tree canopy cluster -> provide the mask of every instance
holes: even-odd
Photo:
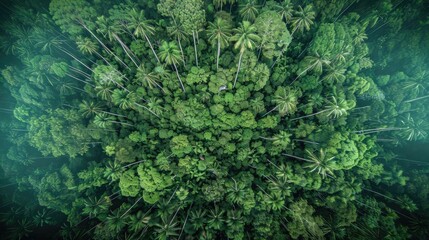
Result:
[[[0,43],[6,63],[1,70],[1,131],[0,162],[3,193],[0,204],[1,239],[33,239],[49,231],[53,239],[387,239],[429,239],[429,161],[405,158],[398,150],[410,146],[428,146],[429,30],[428,6],[424,0],[317,0],[126,0],[52,0],[45,6],[30,6],[31,1],[23,1],[17,6],[7,6],[8,20],[2,23]]]

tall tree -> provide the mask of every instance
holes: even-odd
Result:
[[[229,23],[225,20],[221,18],[216,18],[215,22],[213,23],[210,22],[208,28],[209,40],[212,44],[213,45],[217,45],[217,56],[216,65],[218,71],[219,65],[219,60],[221,49],[222,48],[228,47],[229,43],[229,39],[231,36],[231,27]]]
[[[195,57],[196,64],[198,67],[198,52],[197,48],[198,36],[198,32],[201,30],[205,23],[205,10],[203,9],[204,3],[202,0],[178,0],[175,6],[174,13],[175,19],[179,21],[182,25],[185,31],[192,33],[194,45]]]
[[[129,20],[128,26],[133,33],[136,37],[144,37],[145,39],[148,43],[158,63],[160,63],[160,61],[157,55],[149,38],[149,35],[154,35],[155,31],[155,27],[152,25],[152,21],[150,20],[145,19],[143,10],[137,11],[134,7],[129,13],[127,17],[128,22]]]
[[[247,49],[252,50],[253,50],[261,38],[256,34],[257,29],[251,23],[247,21],[243,21],[238,28],[234,29],[235,34],[232,36],[230,40],[235,42],[234,48],[239,50],[240,54],[239,59],[236,76],[235,77],[233,86],[235,87],[239,72],[241,67],[242,57],[244,53]]]
[[[227,0],[213,0],[213,4],[216,8],[220,8],[221,12],[223,8],[223,7],[227,2]]]
[[[163,90],[163,89],[159,84],[159,75],[152,71],[147,70],[144,66],[145,65],[140,65],[138,69],[137,68],[136,79],[137,79],[143,83],[143,84],[148,86],[151,89],[155,86]]]
[[[295,16],[292,17],[291,21],[293,29],[291,35],[292,35],[298,30],[303,33],[304,29],[308,31],[313,23],[316,14],[313,9],[312,5],[307,5],[304,9],[300,6],[298,6],[298,10],[296,11],[295,12]]]
[[[313,71],[317,73],[317,74],[321,74],[322,73],[325,66],[329,67],[331,63],[331,61],[327,59],[323,56],[321,56],[317,53],[313,55],[315,56],[307,56],[303,59],[302,63],[303,63],[305,69],[298,74],[297,77],[289,84],[293,84],[296,80],[309,71]]]
[[[250,1],[243,5],[240,5],[240,15],[244,21],[248,21],[253,22],[256,18],[259,12],[258,7],[255,3],[254,1]]]
[[[168,30],[169,35],[176,38],[179,45],[180,51],[181,51],[182,59],[184,65],[184,67],[186,62],[183,50],[182,43],[183,40],[187,40],[188,33],[186,32],[181,24],[176,21],[173,21],[172,26],[167,27],[167,32]]]
[[[292,119],[291,118],[292,121],[309,117],[324,113],[327,117],[332,118],[337,118],[347,114],[347,112],[351,107],[352,103],[348,101],[343,98],[338,99],[334,96],[332,96],[330,101],[328,98],[326,101],[325,109],[315,113],[300,117]]]
[[[279,4],[275,5],[275,9],[280,16],[281,16],[282,20],[284,19],[286,23],[290,23],[288,22],[292,19],[293,13],[293,5],[290,0],[284,0]]]
[[[185,89],[177,68],[177,65],[180,59],[180,52],[177,46],[174,42],[166,42],[164,41],[161,46],[160,49],[160,56],[163,61],[167,64],[169,65],[173,65],[177,76],[183,91],[185,93]]]

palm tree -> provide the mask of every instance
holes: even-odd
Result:
[[[180,52],[178,49],[177,45],[173,42],[168,42],[164,41],[161,46],[160,49],[160,57],[165,63],[169,65],[173,65],[177,76],[183,91],[185,93],[185,89],[182,81],[178,72],[177,65],[180,59]]]
[[[217,18],[214,23],[209,22],[208,32],[209,36],[209,40],[213,45],[217,44],[217,58],[216,63],[217,69],[218,71],[219,65],[219,60],[221,47],[222,48],[228,47],[229,41],[230,36],[231,38],[231,26],[225,20],[221,18]]]
[[[182,40],[186,40],[187,38],[188,33],[184,30],[183,26],[178,23],[179,22],[173,21],[173,25],[169,27],[167,27],[167,30],[170,36],[172,36],[176,38],[181,52],[183,64],[185,65],[185,58],[182,46]]]
[[[324,178],[328,175],[329,176],[334,176],[333,172],[332,171],[334,166],[332,165],[334,164],[333,159],[336,157],[330,157],[328,158],[323,149],[320,149],[319,154],[318,156],[306,149],[306,151],[309,156],[309,164],[303,167],[306,168],[311,168],[310,172],[318,171],[317,172],[317,173],[322,175],[322,178]]]
[[[348,110],[350,109],[349,104],[345,99],[336,100],[338,99],[332,95],[332,100],[326,100],[327,104],[326,103],[325,109],[315,113],[300,117],[292,119],[290,120],[293,121],[317,115],[323,113],[325,113],[327,117],[336,118],[337,118],[343,115],[346,115]]]
[[[146,215],[142,211],[138,211],[136,214],[132,215],[130,215],[129,220],[128,227],[130,231],[131,232],[135,234],[140,232],[144,230],[143,229],[147,227],[149,222],[151,219],[151,217]]]
[[[281,116],[292,114],[296,111],[297,107],[298,99],[298,92],[295,90],[288,87],[280,87],[276,90],[273,101],[276,103],[276,106],[272,109],[263,115],[262,117],[264,117],[273,111],[278,109],[279,112]]]
[[[40,28],[35,28],[33,32],[32,37],[34,41],[34,46],[38,48],[43,52],[45,52],[49,50],[49,53],[52,54],[52,48],[58,46],[62,45],[65,41],[60,38],[60,36],[49,30]]]
[[[121,208],[116,208],[106,219],[106,225],[108,230],[116,234],[120,232],[126,225],[126,221],[125,218],[122,218],[122,213]]]
[[[97,40],[107,53],[111,55],[123,65],[128,69],[130,69],[129,66],[124,63],[121,58],[120,58],[113,52],[93,33],[83,21],[82,19],[78,19],[79,24],[86,30],[90,33],[92,37],[93,37]],[[106,25],[105,20],[100,20],[96,22],[103,25],[101,26],[107,28]],[[82,64],[80,61],[70,54],[65,51],[65,50],[60,48],[60,50],[64,52],[69,55]],[[110,66],[111,64],[107,62]],[[97,32],[99,32],[98,29]],[[100,54],[99,56],[101,56]],[[90,70],[92,70],[91,68]],[[117,26],[116,27],[117,29]]]
[[[160,105],[162,102],[162,100],[158,98],[152,97],[153,98],[149,98],[147,102],[148,108],[156,114],[159,115],[164,111],[164,108]]]
[[[99,85],[95,87],[96,95],[100,97],[101,97],[102,100],[106,100],[110,101],[111,100],[112,88],[110,85],[104,84],[103,85]]]
[[[194,230],[198,230],[202,228],[205,224],[206,220],[205,219],[206,212],[205,208],[204,210],[200,208],[197,210],[192,210],[190,213],[190,222]]]
[[[253,2],[255,1],[251,1],[244,5],[240,5],[240,15],[244,21],[254,21],[256,18],[259,12],[257,8],[257,5]]]
[[[111,183],[119,179],[122,173],[123,167],[116,161],[109,161],[107,164],[107,165],[103,174],[104,177],[108,179],[110,179]]]
[[[427,138],[427,132],[429,129],[429,125],[426,121],[422,119],[414,120],[409,113],[407,116],[402,118],[401,120],[401,124],[405,127],[401,133],[400,131],[400,135],[404,137],[406,140],[410,141],[414,141]]]
[[[207,222],[209,227],[214,229],[216,230],[220,230],[222,227],[225,221],[224,216],[225,211],[221,209],[216,205],[215,204],[215,208],[210,210],[208,214],[208,220]]]
[[[85,54],[89,54],[91,55],[97,52],[97,44],[92,41],[88,38],[84,38],[80,36],[79,36],[76,41],[78,48],[81,52]]]
[[[113,92],[112,97],[112,102],[116,105],[117,105],[122,109],[127,109],[132,107],[133,105],[137,100],[137,96],[132,92],[127,92],[123,90],[117,89],[116,88]]]
[[[281,87],[280,89],[279,87],[279,91],[276,91],[276,95],[274,97],[274,101],[277,105],[278,110],[280,114],[282,116],[286,114],[292,114],[296,111],[297,107],[298,100],[297,91],[294,90],[289,88],[285,88]]]
[[[83,116],[87,118],[91,117],[96,114],[102,111],[102,109],[99,104],[92,101],[88,101],[84,100],[79,105],[79,111],[82,115]]]
[[[216,8],[220,8],[221,12],[224,4],[225,5],[227,2],[227,0],[213,0],[213,4]]]
[[[233,86],[235,87],[238,76],[241,66],[242,57],[245,51],[248,49],[252,50],[257,44],[261,39],[256,33],[257,29],[251,23],[247,21],[243,21],[238,28],[234,29],[235,35],[231,37],[230,41],[235,41],[234,49],[240,49],[240,55],[238,65],[238,67]]]
[[[148,36],[149,35],[154,35],[155,31],[155,27],[153,27],[150,20],[146,20],[144,16],[144,11],[142,10],[138,12],[137,10],[133,8],[129,13],[128,18],[129,23],[128,26],[133,30],[133,34],[137,37],[144,37],[150,46],[151,49],[154,55],[158,62],[159,63],[161,62],[160,61],[156,53]]]
[[[321,56],[316,52],[314,56],[306,56],[303,60],[304,65],[307,66],[302,72],[298,74],[298,76],[289,84],[291,85],[292,84],[305,73],[309,71],[314,71],[320,74],[321,72],[322,74],[324,66],[330,66],[331,61],[326,59],[322,56]]]
[[[96,31],[96,32],[101,34],[102,35],[110,41],[112,42],[117,39],[115,39],[115,35],[121,31],[121,29],[118,25],[114,24],[113,24],[107,20],[104,16],[99,16],[101,17],[98,17],[96,23],[97,21],[98,28]]]
[[[94,124],[101,128],[107,128],[111,126],[112,126],[112,122],[116,119],[114,117],[107,115],[109,114],[103,113],[99,113],[98,115],[97,113],[94,119]]]
[[[156,239],[165,240],[171,239],[171,238],[179,235],[177,231],[181,229],[178,226],[177,228],[178,222],[173,219],[170,222],[167,217],[161,216],[161,222],[153,225],[157,228],[155,228],[155,232],[157,233]]]
[[[293,35],[297,29],[298,30],[303,33],[304,29],[308,31],[313,23],[313,21],[315,18],[316,13],[313,10],[313,9],[312,5],[307,5],[304,9],[300,6],[298,6],[299,10],[295,12],[295,16],[292,17],[292,24],[293,30],[291,34],[293,37]]]
[[[45,208],[41,211],[37,211],[37,212],[33,218],[33,222],[38,226],[42,227],[48,225],[54,225],[55,222],[51,216],[51,213],[53,212],[48,211],[47,212]]]
[[[159,75],[152,71],[150,71],[150,72],[146,70],[143,64],[139,66],[138,70],[137,68],[136,79],[146,85],[151,89],[155,86],[159,88],[164,91],[164,90],[158,83],[159,79]]]
[[[327,100],[327,106],[326,104],[325,109],[327,116],[328,117],[337,118],[343,115],[346,115],[348,110],[349,110],[349,104],[345,99],[341,98],[338,101],[337,98],[334,96],[332,96],[332,100]]]
[[[29,236],[31,232],[32,234],[34,227],[34,222],[26,218],[22,218],[24,219],[17,220],[9,229],[7,233],[8,233],[8,238],[11,239],[27,239]]]
[[[84,199],[84,206],[83,211],[82,209],[83,214],[87,214],[91,218],[97,217],[101,215],[107,214],[110,206],[111,204],[110,200],[111,199],[107,200],[106,196],[100,196],[99,198],[95,197],[91,197],[87,199]]]
[[[259,113],[264,111],[265,109],[264,102],[262,98],[260,97],[256,97],[258,98],[251,99],[250,102],[250,107],[252,111],[255,115]]]
[[[348,57],[351,53],[349,49],[351,47],[347,46],[346,49],[340,52],[333,57],[332,62],[335,64],[343,64],[347,62],[347,55]]]
[[[356,35],[353,40],[354,45],[355,44],[359,44],[363,42],[367,39],[368,39],[368,37],[364,30],[360,30]]]
[[[321,81],[326,80],[330,82],[332,81],[339,82],[343,81],[346,78],[344,74],[345,74],[346,69],[332,68],[331,68],[327,74],[321,79],[323,80]]]
[[[292,135],[284,131],[281,131],[273,137],[273,144],[276,145],[283,147],[286,147],[290,142],[291,141],[290,138]]]
[[[284,0],[282,3],[278,4],[275,5],[275,9],[279,14],[281,16],[282,20],[284,19],[287,24],[290,20],[291,20],[293,11],[293,6],[290,0]]]

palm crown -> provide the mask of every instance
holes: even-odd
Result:
[[[218,44],[217,45],[217,69],[219,65],[220,49],[229,45],[229,39],[231,36],[231,27],[226,21],[221,18],[217,18],[214,23],[209,23],[208,31],[209,37],[209,41],[214,45]]]
[[[240,49],[240,53],[248,49],[252,50],[257,44],[261,39],[256,33],[257,29],[251,23],[247,21],[243,21],[238,28],[234,29],[235,35],[231,37],[230,41],[235,41],[234,48],[236,49]]]
[[[183,91],[185,92],[185,89],[183,85],[182,81],[178,72],[177,65],[180,59],[180,52],[177,46],[174,42],[168,42],[164,41],[161,46],[160,49],[160,57],[166,64],[174,66],[176,73],[177,76]]]
[[[240,54],[237,71],[234,82],[234,87],[235,87],[240,69],[241,65],[242,57],[246,49],[248,49],[252,50],[257,44],[261,39],[256,33],[257,29],[251,23],[247,21],[243,21],[238,28],[234,29],[235,35],[231,37],[230,41],[234,41],[236,42],[234,46],[235,49],[240,49]]]
[[[292,25],[293,29],[292,34],[297,30],[301,32],[305,31],[304,30],[304,29],[308,31],[313,23],[313,21],[315,18],[315,13],[313,10],[312,5],[308,5],[303,9],[300,5],[298,11],[295,12],[296,16],[292,17]]]
[[[166,42],[164,41],[160,47],[160,57],[162,61],[169,65],[175,64],[177,65],[180,59],[180,52],[177,45],[173,42]]]

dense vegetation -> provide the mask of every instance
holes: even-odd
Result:
[[[30,7],[25,0],[18,6],[4,6],[9,15],[2,27],[1,45],[4,51],[2,75],[1,118],[2,142],[0,154],[2,185],[1,220],[2,238],[16,239],[37,238],[49,232],[52,238],[73,239],[429,239],[429,209],[428,163],[401,156],[397,149],[412,144],[427,144],[428,119],[429,31],[428,5],[422,0],[317,0],[238,1],[234,0],[142,0],[138,1],[92,0],[52,0],[47,7]]]

